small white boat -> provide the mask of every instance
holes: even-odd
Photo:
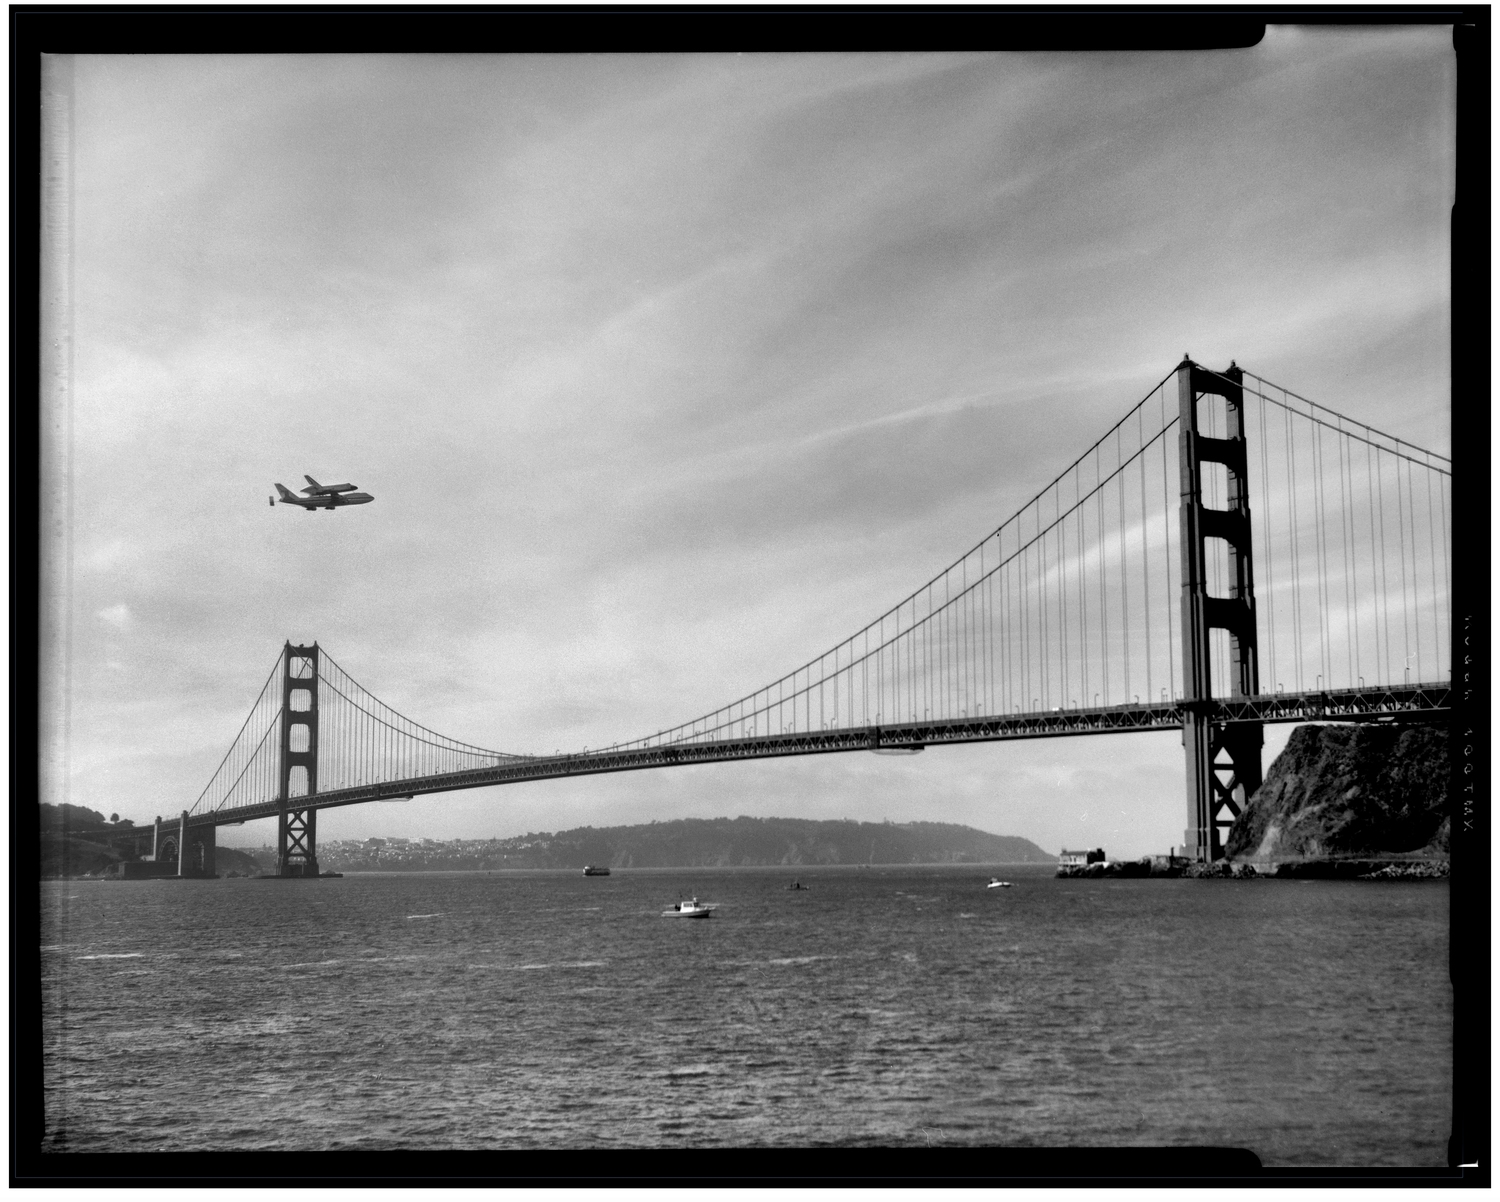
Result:
[[[695,898],[677,903],[671,909],[663,911],[663,916],[695,918],[706,918],[710,916],[713,910],[718,909],[717,904],[701,903]]]
[[[997,878],[992,878],[987,885],[987,889],[1004,888],[1008,888],[1012,887],[1012,883],[1008,881],[1004,881]]]

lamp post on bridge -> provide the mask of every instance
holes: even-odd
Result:
[[[1205,371],[1186,357],[1178,368],[1183,668],[1183,740],[1186,753],[1188,825],[1184,847],[1199,861],[1213,861],[1224,854],[1220,827],[1229,827],[1261,783],[1262,723],[1231,723],[1215,722],[1210,632],[1225,629],[1230,639],[1229,688],[1233,699],[1258,694],[1257,627],[1253,582],[1251,524],[1241,369],[1232,364],[1224,374]],[[1218,538],[1228,544],[1229,596],[1209,595],[1204,540]],[[1198,429],[1198,400],[1204,395],[1224,398],[1228,429],[1223,439],[1207,436]],[[1224,511],[1203,505],[1202,464],[1222,463],[1228,476],[1228,499]]]

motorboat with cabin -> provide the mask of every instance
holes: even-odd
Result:
[[[713,910],[718,909],[717,904],[709,903],[701,903],[694,897],[689,900],[675,903],[671,909],[663,911],[663,916],[694,918],[706,918],[710,916]]]
[[[987,889],[1004,888],[1008,888],[1012,887],[1012,883],[998,878],[991,878],[987,885]]]

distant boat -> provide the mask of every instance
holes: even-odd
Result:
[[[810,888],[797,881],[795,881],[786,888],[790,891],[806,891]]]
[[[596,866],[586,866],[583,870],[583,876],[610,876],[610,870],[608,867]]]
[[[1008,881],[1004,881],[997,878],[992,878],[987,885],[987,889],[1002,888],[1008,888],[1012,887],[1012,883]]]
[[[691,918],[707,918],[717,908],[716,904],[701,903],[695,898],[675,904],[672,909],[664,911],[662,916],[684,917]]]

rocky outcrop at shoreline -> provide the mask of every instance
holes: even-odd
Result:
[[[1414,854],[1445,860],[1449,853],[1448,792],[1450,773],[1447,730],[1443,727],[1384,724],[1328,725],[1298,726],[1229,833],[1224,852],[1229,860],[1270,863],[1370,860],[1393,861]]]
[[[1102,862],[1089,865],[1060,867],[1055,876],[1075,878],[1125,878],[1160,877],[1190,879],[1301,879],[1400,881],[1446,879],[1450,871],[1448,860],[1422,859],[1390,860],[1354,859],[1318,859],[1256,864],[1223,860],[1209,864],[1175,861],[1168,857],[1150,857],[1142,860]]]
[[[1388,864],[1375,871],[1363,875],[1358,879],[1371,880],[1413,880],[1446,879],[1450,874],[1450,863],[1445,861],[1420,861]]]
[[[1171,856],[1058,867],[1058,877],[1167,877],[1201,879],[1320,879],[1388,881],[1445,879],[1449,874],[1450,835],[1448,730],[1443,726],[1380,723],[1305,725],[1297,728],[1228,834],[1224,859],[1207,865]]]

